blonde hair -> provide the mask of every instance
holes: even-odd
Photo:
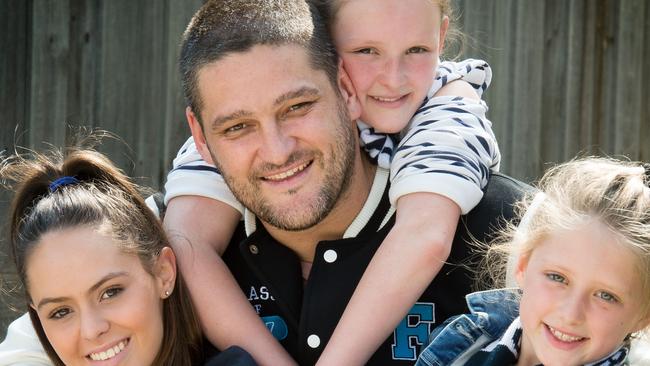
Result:
[[[449,19],[449,26],[445,39],[445,47],[443,53],[446,58],[455,59],[464,51],[465,39],[465,35],[455,25],[458,18],[454,7],[451,0],[428,0],[435,3],[439,6],[442,20],[446,15]],[[310,0],[316,6],[323,18],[328,28],[331,32],[336,23],[336,18],[338,13],[344,4],[353,0]],[[448,53],[447,50],[454,50]],[[453,46],[448,47],[449,43]]]
[[[635,254],[642,284],[643,294],[639,294],[644,300],[641,314],[650,314],[650,198],[649,177],[644,166],[640,163],[628,162],[607,158],[590,157],[575,160],[559,165],[547,171],[538,185],[544,196],[535,200],[535,207],[530,207],[534,197],[529,196],[517,205],[518,217],[525,217],[525,224],[518,228],[511,224],[500,233],[497,243],[488,247],[485,261],[486,275],[492,286],[501,287],[505,284],[506,263],[513,253],[518,256],[530,254],[538,244],[554,232],[570,230],[587,221],[597,219],[619,238],[619,242]]]

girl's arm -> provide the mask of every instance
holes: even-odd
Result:
[[[437,274],[449,254],[460,213],[465,213],[476,205],[482,196],[481,189],[487,182],[490,166],[498,166],[498,151],[489,123],[484,114],[487,108],[479,102],[477,93],[466,82],[454,82],[441,89],[426,106],[432,106],[424,117],[429,121],[434,119],[436,123],[418,123],[418,116],[414,117],[413,124],[400,144],[395,159],[391,165],[391,199],[396,199],[397,213],[396,223],[382,243],[365,272],[336,329],[319,360],[318,365],[363,365],[394,329]],[[474,150],[467,148],[468,139],[482,141],[488,139],[484,154],[474,154]],[[415,160],[409,160],[414,149],[419,153],[429,150],[423,160],[419,154],[417,164],[425,163],[431,170],[414,169]],[[458,159],[465,162],[468,167],[481,167],[476,169],[469,168],[461,175],[456,170]],[[452,109],[446,104],[436,105],[438,98],[458,99]],[[460,139],[447,138],[450,129]],[[467,114],[460,112],[465,106],[471,110]],[[456,126],[459,117],[463,121],[462,128]],[[415,144],[425,135],[425,144]],[[426,142],[435,142],[433,150]],[[459,99],[448,95],[465,97]],[[463,194],[470,194],[469,200]]]
[[[214,168],[201,161],[196,160],[198,155],[188,158],[192,154],[193,144],[186,144],[175,161],[175,168],[168,178],[166,200],[168,204],[164,219],[164,226],[177,257],[178,263],[189,289],[205,335],[210,342],[222,350],[234,345],[241,347],[250,353],[259,365],[295,365],[294,361],[268,330],[246,298],[226,265],[221,258],[241,217],[240,212],[228,204],[212,198],[217,198],[230,203],[227,188]],[[191,195],[193,190],[203,196]],[[183,170],[183,166],[192,168]]]

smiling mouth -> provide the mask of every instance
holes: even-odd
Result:
[[[305,169],[309,166],[311,165],[311,160],[310,162],[302,164],[294,168],[278,174],[263,177],[264,180],[273,181],[279,181],[284,180],[293,176],[297,174]]]
[[[96,353],[90,353],[87,357],[95,361],[104,361],[110,359],[114,357],[123,351],[128,344],[130,339],[125,340],[120,342],[116,345],[104,351]]]
[[[546,326],[554,337],[563,342],[565,342],[569,343],[581,341],[587,339],[583,337],[573,336],[566,334],[548,325],[546,325]]]
[[[370,96],[370,98],[380,102],[389,103],[399,101],[406,98],[409,95],[407,94],[401,96],[392,98],[383,97],[375,96]]]

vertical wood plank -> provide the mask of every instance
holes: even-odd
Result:
[[[516,22],[516,13],[517,9],[515,0],[495,0],[492,4],[490,12],[485,16],[493,20],[489,31],[490,39],[485,50],[487,60],[493,71],[492,83],[485,97],[489,107],[488,115],[493,124],[493,128],[502,154],[501,171],[507,174],[516,175],[513,169],[513,148],[515,143],[513,139],[512,117],[513,105],[511,97],[514,85],[513,81],[514,39],[514,29]]]
[[[98,90],[100,86],[97,79],[98,67],[98,61],[101,55],[101,24],[100,20],[101,10],[100,2],[81,0],[70,0],[70,28],[69,75],[69,86],[67,95],[68,111],[68,123],[72,126],[93,126],[97,118],[97,112]],[[72,137],[70,133],[75,131],[69,129],[66,142],[70,141]]]
[[[598,153],[599,133],[603,118],[603,113],[599,102],[603,91],[602,87],[604,43],[602,28],[604,23],[603,1],[597,2],[586,0],[580,5],[581,11],[576,11],[577,6],[572,3],[572,18],[581,17],[586,20],[580,37],[576,29],[570,50],[575,57],[576,61],[570,60],[570,66],[581,70],[582,79],[578,89],[570,95],[579,94],[578,99],[567,104],[567,109],[572,110],[573,103],[579,103],[581,107],[568,113],[569,118],[567,122],[567,155],[564,160],[569,159],[580,152],[591,155]],[[574,129],[568,125],[574,119],[579,129],[576,135]]]
[[[539,122],[543,127],[539,129],[541,134],[540,153],[539,157],[543,163],[556,162],[562,162],[565,154],[564,148],[565,144],[563,131],[566,123],[566,106],[567,100],[566,91],[568,87],[568,58],[570,53],[566,52],[568,47],[569,24],[572,20],[568,18],[570,3],[562,0],[544,1],[543,56],[541,60],[543,71],[540,85],[534,86],[540,88],[542,98],[540,107],[541,115]],[[535,167],[531,171],[533,179],[538,173]]]
[[[0,1],[0,54],[4,55],[0,59],[0,152],[13,150],[14,143],[23,144],[25,137],[24,132],[26,128],[28,95],[26,93],[26,82],[29,76],[27,66],[29,62],[27,49],[30,35],[28,6],[27,2]]]
[[[29,3],[21,1],[0,1],[0,159],[13,151],[15,144],[24,146],[26,139],[25,133],[28,116],[27,104],[28,104],[27,86],[29,58],[28,51],[31,30],[29,26]],[[0,190],[0,339],[4,339],[8,324],[19,314],[10,310],[24,302],[20,292],[12,290],[17,283],[17,279],[7,240],[7,225],[11,194],[4,190]]]
[[[599,102],[601,108],[600,113],[602,120],[599,133],[599,145],[602,152],[606,154],[612,154],[616,149],[615,141],[616,135],[617,125],[615,113],[616,107],[616,92],[617,88],[616,65],[618,59],[617,55],[619,48],[619,42],[616,29],[619,25],[619,17],[620,1],[606,0],[599,12],[604,13],[601,39],[603,43],[603,52],[601,77],[602,87],[602,91]]]
[[[643,89],[642,78],[644,71],[643,56],[644,48],[643,35],[646,0],[624,0],[620,3],[619,25],[617,32],[618,49],[616,62],[615,111],[614,117],[616,122],[615,139],[615,153],[625,155],[637,160],[640,149],[641,113],[644,103],[648,103],[649,98]]]
[[[105,149],[123,152],[112,158],[129,173],[143,178],[142,183],[158,185],[162,172],[161,163],[150,160],[162,143],[163,128],[156,127],[163,121],[164,109],[165,81],[163,77],[166,60],[164,50],[164,16],[165,3],[151,0],[134,2],[126,0],[102,2],[102,53],[100,62],[99,81],[102,87],[98,109],[98,126],[105,128],[123,138],[129,148],[118,142],[107,142]]]
[[[513,73],[514,87],[510,93],[513,106],[512,124],[513,136],[513,148],[511,158],[514,175],[519,178],[528,181],[534,178],[542,167],[540,139],[541,133],[542,100],[543,78],[543,63],[539,60],[545,60],[544,49],[544,24],[545,2],[533,0],[517,1],[517,16],[515,32],[515,60]]]
[[[564,130],[563,149],[563,154],[553,161],[558,162],[563,161],[584,149],[586,140],[582,134],[582,120],[586,114],[583,108],[582,94],[583,84],[588,77],[584,77],[592,67],[592,58],[585,57],[585,53],[589,48],[590,44],[586,29],[587,29],[589,20],[585,15],[586,10],[584,0],[567,2],[566,11],[566,31],[567,42],[564,48],[556,51],[565,54],[566,80],[555,86],[559,88],[558,93],[563,99],[563,115],[559,125],[556,134],[560,131]]]
[[[57,145],[62,145],[65,141],[67,113],[67,96],[69,71],[68,67],[69,55],[69,0],[33,0],[32,22],[31,65],[29,130],[29,146],[40,146],[45,141]]]
[[[165,171],[171,169],[172,161],[185,139],[191,135],[185,119],[185,102],[181,86],[178,68],[178,59],[182,34],[193,15],[203,4],[203,0],[194,0],[182,2],[168,0],[167,34],[166,49],[166,65],[165,76],[167,83],[165,98],[164,145],[163,155]]]
[[[640,135],[640,139],[641,143],[639,160],[650,162],[650,103],[647,97],[643,103],[642,101],[642,109],[640,118],[642,127]],[[642,85],[646,86],[650,85],[650,67],[648,67],[650,60],[650,6],[646,2],[645,7],[645,25],[643,33],[643,46],[644,50],[643,61],[643,66]]]

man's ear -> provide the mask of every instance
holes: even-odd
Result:
[[[173,292],[174,288],[177,271],[176,260],[173,250],[169,247],[164,247],[161,251],[155,264],[154,270],[154,274],[161,298],[167,298]]]
[[[438,52],[439,56],[443,52],[444,48],[444,44],[446,39],[446,35],[449,27],[449,17],[447,16],[443,16],[441,23],[441,25],[439,31],[439,39]]]
[[[342,60],[339,60],[338,71],[338,84],[339,88],[347,107],[350,118],[354,121],[361,117],[361,108],[359,100],[351,80],[344,67]]]
[[[530,257],[530,253],[525,253],[518,256],[514,274],[517,285],[522,288],[525,278],[525,272],[527,268]]]
[[[204,161],[210,164],[215,165],[214,161],[212,159],[201,124],[189,105],[186,109],[186,118],[189,126],[197,149]]]

